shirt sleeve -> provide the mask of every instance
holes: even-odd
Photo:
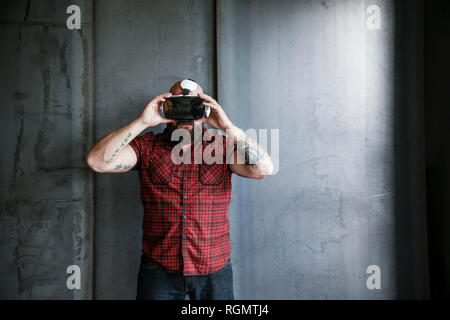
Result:
[[[142,161],[142,159],[145,155],[147,153],[151,150],[154,140],[154,136],[153,132],[148,132],[136,137],[128,144],[132,147],[136,154],[137,160],[136,165],[130,170],[140,170]]]

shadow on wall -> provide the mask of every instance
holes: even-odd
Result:
[[[423,112],[423,43],[422,39],[423,31],[422,1],[415,0],[406,2],[394,1],[395,23],[394,39],[395,43],[394,64],[394,176],[395,200],[394,204],[396,248],[396,260],[397,298],[402,299],[419,299],[428,297],[428,274],[426,220],[424,131]]]
[[[450,278],[448,274],[450,269],[450,237],[449,231],[450,195],[450,149],[448,143],[450,136],[449,126],[450,120],[450,112],[448,100],[448,86],[450,82],[450,27],[449,19],[450,13],[450,2],[442,0],[425,1],[424,9],[425,15],[425,106],[426,130],[426,141],[427,207],[430,279],[431,299],[450,299]]]

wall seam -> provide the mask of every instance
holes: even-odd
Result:
[[[95,137],[95,101],[94,97],[95,91],[95,43],[94,39],[95,33],[95,9],[94,0],[90,0],[90,15],[91,26],[90,30],[91,34],[91,46],[90,63],[91,67],[89,92],[90,90],[90,104],[91,108],[90,115],[90,130],[91,134],[90,141],[92,147]],[[90,253],[91,264],[90,275],[90,300],[95,300],[95,266],[96,268],[95,259],[95,205],[94,201],[95,193],[95,179],[94,174],[91,170],[90,180],[91,188],[91,193],[90,197],[91,205],[90,232],[91,236]]]

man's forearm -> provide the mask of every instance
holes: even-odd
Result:
[[[238,153],[240,154],[243,159],[244,164],[250,168],[255,171],[260,171],[265,174],[272,170],[273,164],[270,156],[265,149],[260,146],[256,141],[244,133],[241,129],[234,125],[229,126],[231,127],[226,128],[225,132],[230,139],[232,139],[237,148]]]
[[[139,120],[135,120],[124,126],[110,133],[98,141],[92,148],[88,155],[87,160],[90,166],[103,168],[114,167],[115,161],[122,150],[127,145],[138,135],[148,127],[145,124]]]

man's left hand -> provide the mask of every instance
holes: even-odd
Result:
[[[227,116],[222,108],[215,99],[203,93],[199,93],[198,96],[204,100],[203,105],[210,107],[211,111],[209,117],[202,119],[202,122],[206,123],[214,128],[219,129],[224,131],[232,127],[232,123]]]

